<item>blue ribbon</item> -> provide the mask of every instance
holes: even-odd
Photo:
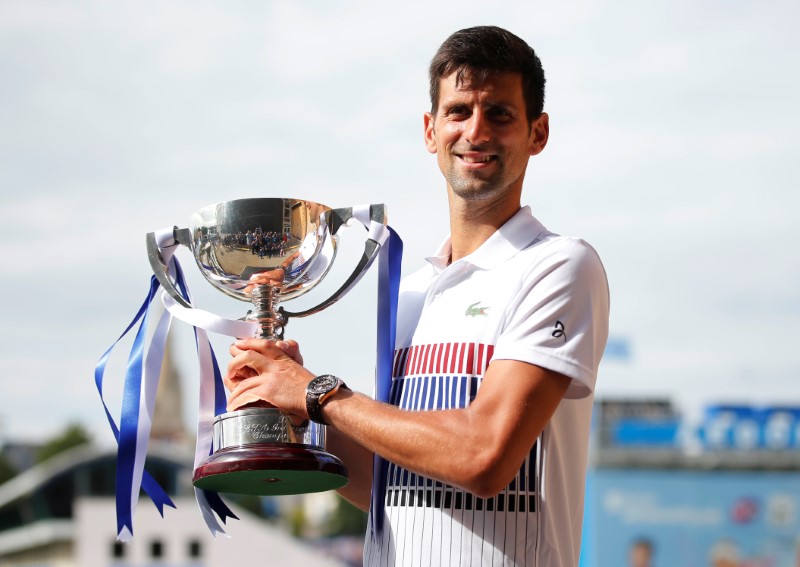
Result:
[[[116,341],[107,349],[98,362],[95,369],[95,381],[110,427],[119,446],[116,482],[117,525],[118,535],[125,527],[132,533],[131,491],[133,477],[133,464],[136,448],[136,429],[131,429],[130,424],[131,420],[138,426],[139,401],[141,384],[143,345],[146,328],[147,314],[159,285],[154,275],[151,279],[149,291],[141,307],[131,322]],[[140,325],[130,353],[125,379],[120,429],[111,415],[103,395],[103,379],[108,358],[117,344],[141,319]],[[152,478],[148,472],[144,471],[142,479],[142,487],[151,499],[163,517],[165,505],[175,508],[175,505],[160,485]]]
[[[378,320],[377,335],[376,388],[376,400],[387,403],[390,397],[396,336],[396,326],[403,243],[401,239],[391,227],[387,227],[390,233],[379,258]],[[373,476],[370,513],[373,539],[381,535],[383,527],[386,479],[388,462],[375,453],[373,461]]]
[[[116,483],[117,533],[122,534],[125,529],[133,535],[133,519],[132,500],[135,491],[138,495],[139,487],[134,487],[134,472],[139,424],[143,370],[144,345],[147,332],[148,314],[160,285],[152,275],[147,296],[136,315],[117,340],[107,349],[98,362],[95,369],[95,381],[108,421],[118,445]],[[103,393],[103,378],[109,356],[118,343],[141,320],[129,356],[125,376],[119,429],[106,404]],[[177,507],[162,488],[145,469],[142,475],[141,486],[156,506],[163,518],[165,505]],[[213,364],[215,391],[215,416],[225,412],[226,401],[224,387],[216,358],[209,344]],[[225,523],[227,517],[237,518],[217,493],[204,490],[207,502],[215,514]],[[185,300],[190,301],[190,297],[182,269],[176,258],[171,258],[170,266],[175,274],[176,284]]]
[[[224,385],[218,363],[213,348],[209,348],[212,360],[214,373],[215,399],[215,417],[226,412],[227,400]],[[176,282],[181,294],[187,302],[191,303],[191,299],[182,268],[175,258],[173,258],[174,268],[176,275]],[[194,328],[196,345],[198,341],[196,328]]]

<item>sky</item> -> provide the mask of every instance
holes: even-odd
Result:
[[[698,415],[706,405],[717,402],[800,405],[800,267],[799,114],[800,86],[800,3],[787,1],[649,0],[488,3],[468,1],[382,3],[374,2],[42,1],[0,0],[0,314],[0,440],[39,440],[58,434],[69,422],[83,423],[100,443],[112,440],[94,383],[94,365],[132,318],[147,291],[149,276],[144,234],[171,225],[187,226],[192,212],[207,204],[245,197],[304,198],[335,207],[384,202],[392,225],[405,240],[404,272],[416,269],[448,233],[445,186],[434,159],[423,147],[422,115],[429,107],[426,65],[441,42],[456,29],[485,24],[504,26],[530,43],[544,62],[551,133],[547,149],[530,161],[522,200],[551,231],[584,237],[598,250],[607,270],[612,296],[611,335],[629,345],[630,355],[603,360],[597,384],[597,398],[670,398],[685,415]],[[376,276],[369,273],[352,293],[321,314],[289,322],[285,336],[299,340],[309,369],[341,376],[356,390],[372,391]],[[229,318],[242,317],[248,306],[213,290],[200,276],[187,249],[177,255],[187,270],[197,306]],[[192,421],[198,386],[190,330],[177,321],[172,345],[183,382],[187,419]],[[121,343],[108,366],[106,389],[112,411],[118,411],[122,372],[130,343]],[[332,280],[348,272],[347,260],[359,255],[365,233],[352,226],[343,237]],[[214,337],[215,348],[224,366],[229,337]],[[309,294],[286,307],[293,310],[323,297]]]

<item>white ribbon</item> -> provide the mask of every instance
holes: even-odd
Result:
[[[166,308],[161,317],[147,354],[144,385],[145,406],[140,412],[140,427],[138,435],[135,475],[136,480],[141,478],[152,422],[155,400],[168,332],[173,316],[195,327],[200,376],[199,414],[194,462],[194,469],[202,464],[211,453],[213,438],[213,421],[215,417],[215,387],[214,366],[211,348],[206,329],[225,335],[242,337],[255,336],[258,324],[227,320],[202,310],[182,307],[165,290],[162,294],[162,302]],[[194,488],[195,497],[206,525],[214,536],[219,534],[227,535],[214,514],[213,510],[202,490]],[[178,245],[174,240],[172,228],[156,231],[156,242],[165,264],[169,265],[170,261],[177,262],[172,256]],[[187,302],[193,303],[186,283]],[[138,489],[132,497],[138,499]]]
[[[195,327],[227,336],[239,338],[246,338],[255,337],[261,331],[258,323],[239,320],[233,320],[225,319],[207,311],[193,307],[189,308],[180,305],[170,296],[165,291],[162,295],[162,301],[167,310],[175,317],[186,323]]]
[[[383,246],[389,236],[389,230],[387,226],[381,222],[372,220],[370,213],[371,205],[359,205],[352,208],[354,218],[360,222],[368,232],[368,237]]]

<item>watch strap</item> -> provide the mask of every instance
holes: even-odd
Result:
[[[310,420],[323,425],[328,425],[322,414],[322,407],[326,401],[335,395],[339,390],[344,389],[349,390],[350,388],[345,384],[343,380],[337,378],[338,382],[337,386],[327,392],[321,393],[307,393],[306,400],[306,408]]]

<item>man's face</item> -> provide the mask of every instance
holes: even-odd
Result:
[[[651,551],[649,547],[645,545],[638,544],[632,548],[630,556],[630,563],[631,567],[650,567],[651,563]]]
[[[428,151],[437,154],[438,163],[452,193],[466,200],[479,200],[497,198],[509,192],[521,193],[522,184],[529,157],[539,153],[546,145],[548,134],[548,118],[545,113],[532,122],[527,119],[521,76],[515,73],[493,73],[481,84],[471,84],[469,80],[457,87],[454,73],[440,81],[439,105],[435,115],[425,114],[425,138]]]

